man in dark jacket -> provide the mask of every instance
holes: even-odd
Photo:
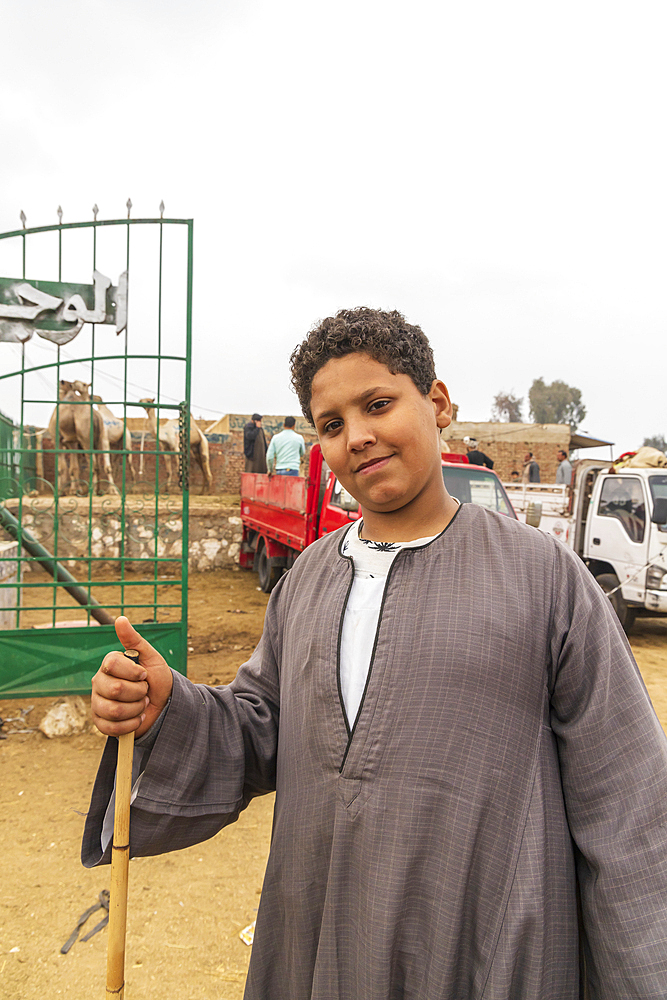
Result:
[[[244,440],[245,472],[262,473],[267,473],[266,455],[267,444],[264,431],[261,425],[262,416],[257,413],[253,413],[251,420],[244,425]]]
[[[525,456],[522,477],[522,482],[527,483],[540,483],[540,469],[539,465],[535,459],[532,452],[527,452]]]
[[[494,462],[484,453],[478,449],[478,443],[476,439],[470,437],[466,437],[463,442],[466,445],[467,455],[469,463],[480,466],[484,466],[493,470]]]

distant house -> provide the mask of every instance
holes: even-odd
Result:
[[[494,469],[503,481],[509,481],[512,471],[522,472],[524,457],[528,451],[532,452],[540,468],[542,482],[554,482],[558,463],[556,454],[559,449],[569,452],[574,449],[606,446],[612,443],[578,434],[572,434],[569,425],[516,423],[512,422],[463,422],[455,421],[441,432],[441,439],[451,451],[465,453],[464,437],[476,438],[480,450],[488,455],[494,462]]]

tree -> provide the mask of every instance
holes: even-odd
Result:
[[[501,391],[494,398],[492,409],[492,419],[500,421],[521,422],[522,418],[521,408],[523,404],[523,397],[519,398],[512,393]]]
[[[667,453],[667,442],[664,436],[660,435],[654,435],[654,436],[645,438],[643,442],[643,446],[655,448],[664,453]]]
[[[531,419],[536,423],[545,424],[569,424],[573,433],[586,416],[586,409],[581,400],[581,390],[571,386],[561,380],[556,380],[549,385],[545,384],[543,377],[534,380],[529,391],[529,402]]]

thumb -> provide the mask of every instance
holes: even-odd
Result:
[[[149,667],[164,664],[164,659],[160,653],[144,639],[125,616],[119,616],[114,623],[118,639],[125,649],[135,649],[139,654],[139,663],[145,667]]]

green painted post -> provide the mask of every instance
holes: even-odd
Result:
[[[107,625],[114,623],[115,618],[108,613],[90,593],[81,587],[75,577],[55,559],[54,555],[44,548],[25,528],[21,528],[19,521],[4,507],[0,507],[0,524],[30,555],[50,575],[62,585],[64,590],[68,593],[81,605],[86,608],[99,623]]]

